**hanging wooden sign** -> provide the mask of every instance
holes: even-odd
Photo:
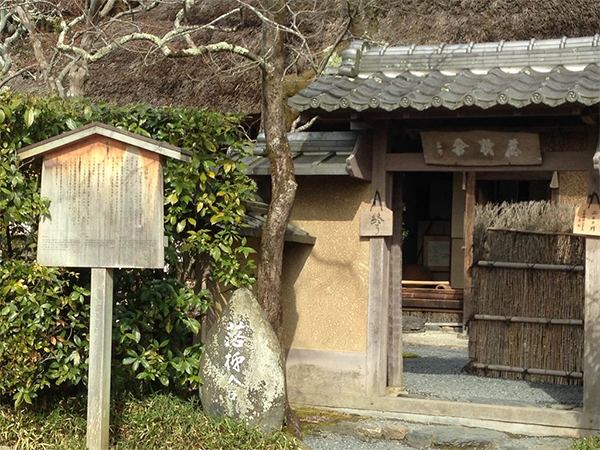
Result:
[[[538,133],[499,132],[482,130],[475,131],[441,132],[421,132],[422,143],[425,163],[433,165],[484,166],[526,165],[542,165],[542,158]]]
[[[360,236],[363,237],[391,236],[393,233],[393,212],[389,209],[385,207],[377,208],[367,212],[363,212],[360,217]]]
[[[588,205],[581,205],[577,207],[575,212],[574,227],[573,233],[583,235],[600,237],[600,204],[592,203],[594,197],[598,198],[597,194],[593,194]]]
[[[369,211],[363,212],[360,217],[360,228],[359,233],[361,237],[380,237],[391,236],[393,233],[393,212],[382,204],[381,199],[378,192],[377,192]]]

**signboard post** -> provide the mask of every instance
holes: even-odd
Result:
[[[104,450],[109,448],[110,385],[111,371],[112,316],[113,296],[113,269],[97,268],[91,268],[91,275],[90,341],[89,345],[88,382],[87,438],[87,449],[92,450]]]
[[[597,192],[594,190],[587,205],[580,205],[576,211],[574,223],[574,233],[586,235],[585,250],[586,254],[585,265],[584,343],[583,368],[583,414],[589,416],[600,417],[600,397],[598,393],[600,389],[600,368],[598,362],[600,358],[600,206]],[[600,171],[600,141],[597,151],[593,158],[594,168]]]
[[[153,268],[160,269],[164,267],[163,208],[163,187],[162,166],[165,156],[189,162],[190,154],[176,147],[98,123],[93,123],[20,150],[19,155],[22,159],[43,156],[41,194],[50,200],[50,215],[40,219],[37,257],[39,265],[65,267],[91,267],[91,297],[88,390],[87,445],[88,450],[109,450],[109,425],[113,290],[113,268]]]

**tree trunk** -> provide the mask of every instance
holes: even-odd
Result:
[[[70,70],[68,75],[69,85],[68,89],[67,96],[71,98],[74,97],[83,97],[85,93],[85,85],[89,77],[88,65],[86,61],[82,60],[78,60]]]
[[[88,62],[80,57],[70,69],[68,75],[69,86],[68,89],[67,96],[71,98],[74,97],[83,97],[85,94],[85,87],[89,77],[89,73]],[[90,34],[85,34],[81,43],[82,48],[87,49],[91,46],[93,39]],[[90,27],[94,25],[90,21]]]
[[[297,187],[289,144],[286,133],[283,84],[285,61],[285,33],[264,20],[262,26],[263,31],[261,49],[265,64],[262,71],[262,117],[266,140],[266,147],[271,166],[272,196],[261,242],[261,256],[258,270],[257,289],[257,296],[282,346],[283,362],[285,371],[285,345],[282,330],[283,307],[282,302],[282,264],[285,233],[293,205]],[[269,0],[266,13],[268,18],[279,24],[284,24],[286,15],[285,0]],[[295,434],[299,434],[300,427],[288,404],[286,404],[286,416],[287,424]]]

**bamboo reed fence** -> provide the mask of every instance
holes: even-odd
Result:
[[[559,384],[581,384],[583,348],[584,290],[584,239],[558,229],[540,231],[490,228],[479,230],[474,241],[475,264],[472,269],[473,281],[473,294],[472,313],[469,319],[469,371],[475,375],[549,382]]]

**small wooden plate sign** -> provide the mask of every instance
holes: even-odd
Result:
[[[600,237],[600,203],[598,195],[595,191],[593,194],[589,196],[589,201],[587,205],[581,205],[577,207],[575,212],[574,227],[573,233],[588,236]]]
[[[369,211],[361,213],[360,220],[360,226],[359,233],[361,237],[380,237],[391,236],[393,233],[393,212],[383,205],[379,192],[376,192],[373,202]],[[377,207],[377,201],[379,204]]]

